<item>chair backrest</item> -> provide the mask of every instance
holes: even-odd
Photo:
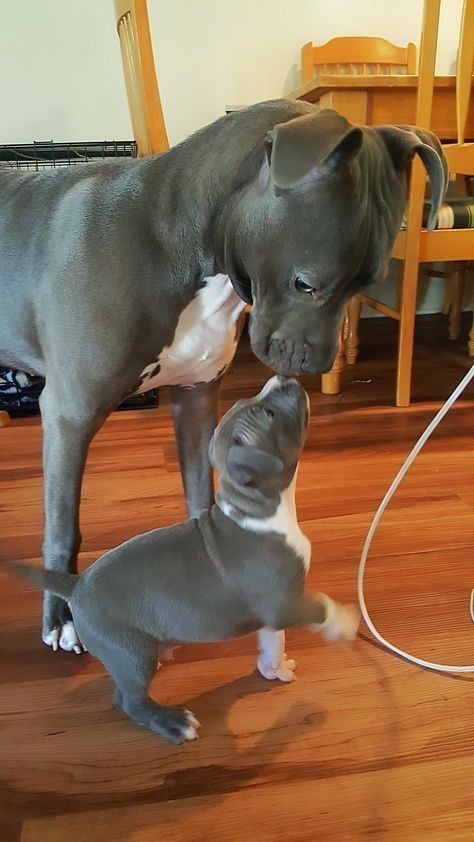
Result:
[[[118,35],[120,43],[128,102],[133,130],[140,157],[165,151],[169,146],[155,69],[146,0],[114,0]]]
[[[418,80],[415,125],[421,128],[430,129],[431,120],[438,35],[441,0],[424,0],[422,27],[419,56]]]
[[[336,37],[323,45],[315,46],[310,42],[304,45],[301,52],[302,70],[302,83],[308,82],[315,76],[323,73],[346,74],[382,74],[395,75],[416,73],[416,46],[411,42],[405,47],[400,47],[392,44],[382,37]]]
[[[456,78],[457,139],[460,144],[464,143],[466,127],[471,96],[473,71],[474,67],[474,0],[464,0],[457,57]]]
[[[464,0],[459,37],[456,71],[456,97],[457,143],[444,146],[444,151],[451,173],[469,176],[474,173],[474,143],[465,143],[465,134],[471,98],[473,63],[474,59],[474,0]],[[425,0],[422,35],[420,49],[419,83],[418,83],[415,125],[424,128],[430,129],[440,8],[442,0]]]
[[[420,128],[430,129],[439,21],[442,0],[424,0],[422,34],[419,55],[419,74],[415,123]],[[459,137],[464,137],[464,130],[466,125],[472,79],[472,68],[474,44],[473,31],[474,0],[464,0],[458,51],[456,96],[458,121],[457,128]],[[406,260],[409,252],[412,256],[418,253],[422,220],[422,215],[426,183],[426,173],[419,159],[415,157],[412,167],[408,200]],[[443,146],[450,173],[468,176],[474,174],[474,143],[459,142]]]

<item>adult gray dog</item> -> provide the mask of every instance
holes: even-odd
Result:
[[[278,373],[325,372],[333,366],[343,305],[355,292],[384,275],[405,205],[407,162],[417,153],[428,170],[432,189],[431,227],[445,191],[446,173],[441,148],[433,134],[409,127],[355,127],[339,114],[298,101],[280,100],[260,104],[222,118],[162,155],[134,161],[106,162],[33,174],[8,171],[0,174],[0,363],[46,377],[41,406],[44,433],[45,513],[44,561],[47,569],[75,572],[80,540],[78,512],[82,477],[90,441],[109,413],[124,397],[135,391],[169,384],[188,510],[191,515],[208,506],[213,493],[207,453],[216,419],[218,380],[234,355],[239,316],[245,301],[253,303],[249,337],[256,355]],[[43,640],[54,648],[79,649],[77,637],[61,631],[70,617],[65,600],[46,594],[43,619]]]

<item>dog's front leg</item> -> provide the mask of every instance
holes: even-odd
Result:
[[[258,633],[258,657],[257,666],[258,670],[263,677],[270,680],[279,679],[285,682],[289,682],[295,679],[294,671],[296,667],[296,661],[288,659],[285,653],[285,633],[283,630],[277,631],[267,628],[263,628]]]
[[[220,379],[207,383],[200,383],[193,387],[170,386],[169,390],[178,450],[181,472],[187,504],[188,516],[193,517],[204,509],[208,509],[213,501],[213,489],[212,472],[208,456],[208,447],[218,419],[218,402],[220,386]]]
[[[43,428],[44,496],[45,521],[43,551],[44,564],[47,569],[77,573],[77,557],[81,541],[79,526],[79,504],[83,473],[90,440],[104,419],[93,417],[91,408],[77,410],[75,419],[71,416],[65,417],[63,402],[46,385],[40,400]],[[45,593],[43,612],[43,641],[55,650],[60,647],[66,651],[81,652],[80,645],[67,604],[64,600],[50,593]]]
[[[320,633],[328,640],[343,640],[350,641],[355,638],[359,626],[360,614],[354,606],[344,606],[337,603],[324,593],[304,594],[296,597],[280,609],[274,619],[270,624],[273,628],[284,628],[308,626],[311,631]]]

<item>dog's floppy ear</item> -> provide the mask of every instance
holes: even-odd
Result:
[[[336,167],[344,162],[349,162],[358,154],[362,143],[363,134],[361,129],[353,126],[343,117],[331,109],[322,109],[278,125],[268,134],[265,142],[271,177],[275,185],[281,189],[290,189],[309,173],[317,167]]]
[[[432,195],[431,207],[427,225],[428,230],[433,230],[439,210],[448,186],[449,174],[447,164],[438,138],[431,132],[412,126],[381,126],[374,130],[381,135],[388,149],[395,167],[399,171],[405,170],[410,160],[417,154],[421,158],[430,178]]]
[[[239,485],[248,487],[257,486],[260,480],[273,476],[283,471],[284,467],[283,463],[279,458],[257,448],[244,445],[232,445],[228,451],[227,460],[227,467],[229,474],[234,482]]]

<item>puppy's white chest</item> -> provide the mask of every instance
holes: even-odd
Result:
[[[287,544],[301,558],[305,573],[309,571],[311,560],[311,543],[299,527],[296,511],[295,498],[296,472],[292,482],[281,496],[281,501],[274,515],[266,519],[245,518],[240,525],[244,528],[261,533],[274,532],[284,536]]]
[[[306,574],[309,570],[311,561],[311,543],[307,537],[301,530],[296,520],[292,527],[286,531],[286,540],[288,544],[301,558]]]
[[[191,386],[199,382],[208,382],[218,377],[230,363],[235,353],[237,339],[236,332],[236,322],[245,305],[235,292],[229,279],[223,275],[217,275],[205,279],[204,284],[180,315],[172,344],[162,350],[158,358],[147,366],[141,374],[142,381],[137,393],[143,392],[165,385],[176,385]]]
[[[306,574],[310,568],[311,558],[311,544],[300,528],[296,518],[296,511],[293,517],[289,510],[281,505],[275,515],[265,521],[266,527],[266,531],[272,531],[284,535],[287,544],[301,559]]]

